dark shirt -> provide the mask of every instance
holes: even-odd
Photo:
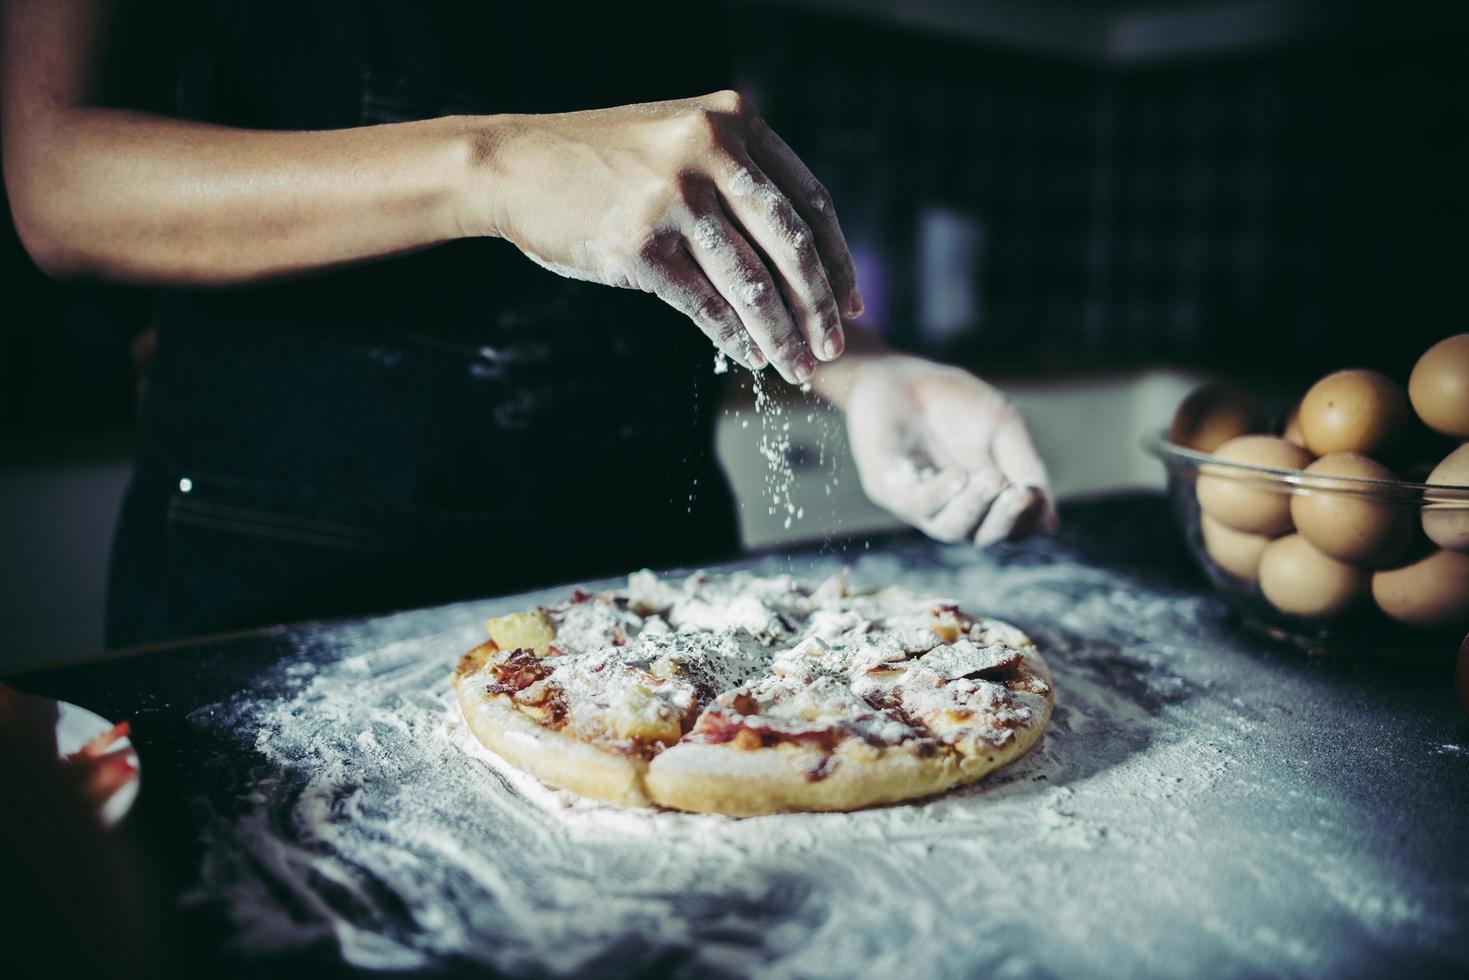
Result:
[[[718,399],[711,346],[691,323],[650,296],[565,280],[541,269],[504,241],[469,239],[388,261],[249,288],[167,292],[158,300],[158,347],[144,403],[137,468],[120,523],[109,600],[109,641],[116,644],[446,600],[639,567],[706,560],[736,546],[732,505],[712,455],[711,430]],[[191,118],[254,129],[329,129],[459,113],[566,111],[697,95],[730,85],[726,34],[719,9],[677,4],[581,5],[420,2],[241,2],[197,7],[185,31],[178,76],[178,113]]]

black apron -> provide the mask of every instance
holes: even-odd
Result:
[[[538,268],[505,242],[478,240],[310,278],[243,289],[169,292],[158,299],[158,342],[141,413],[137,459],[115,542],[109,592],[108,643],[119,645],[268,624],[430,604],[638,568],[708,561],[738,548],[733,504],[712,452],[712,426],[719,396],[712,348],[691,323],[650,296],[564,280]],[[201,6],[180,63],[179,112],[188,117],[250,128],[327,129],[457,113],[560,111],[700,94],[729,84],[724,26],[715,15],[664,3],[568,12],[558,5],[426,2],[241,2]]]

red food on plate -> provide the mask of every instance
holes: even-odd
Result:
[[[126,720],[114,725],[65,758],[65,762],[76,771],[83,794],[99,807],[137,775],[137,769],[128,753],[110,752],[118,742],[128,737],[131,727]]]

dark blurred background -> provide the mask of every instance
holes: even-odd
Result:
[[[745,2],[733,6],[742,85],[830,188],[861,261],[873,319],[897,344],[1013,368],[1060,369],[1164,362],[1305,378],[1346,362],[1402,369],[1432,340],[1469,325],[1465,235],[1469,206],[1469,42],[1459,4],[1253,0],[1137,4],[1118,0],[985,0]],[[51,283],[28,262],[6,212],[1,258],[11,309],[0,343],[0,431],[9,436],[125,425],[132,412],[131,351],[150,314],[145,292]]]
[[[742,87],[830,188],[858,260],[871,323],[897,344],[968,364],[987,376],[1042,379],[1160,367],[1302,386],[1331,368],[1363,364],[1403,377],[1418,353],[1443,336],[1469,329],[1465,234],[1469,214],[1469,40],[1460,3],[1226,0],[1137,3],[1114,0],[740,0],[733,9]],[[31,265],[8,223],[0,247],[7,303],[0,343],[0,571],[0,634],[26,645],[88,635],[107,544],[127,466],[137,357],[145,345],[151,302],[144,291],[50,282]]]
[[[880,311],[889,335],[906,344],[1029,369],[1167,362],[1307,378],[1349,362],[1404,370],[1431,341],[1469,326],[1464,229],[1469,209],[1469,47],[1464,4],[1256,2],[1131,3],[1118,1],[747,4],[739,24],[744,76],[772,121],[831,185],[845,226],[880,271]]]

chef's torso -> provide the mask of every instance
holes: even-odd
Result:
[[[115,643],[480,594],[635,565],[691,561],[734,546],[732,506],[714,461],[710,435],[718,394],[711,346],[687,320],[650,296],[565,280],[534,265],[502,240],[468,240],[360,267],[241,289],[166,292],[158,299],[158,344],[143,405],[138,466],[115,553],[109,630]],[[718,15],[671,4],[575,5],[421,2],[253,2],[201,4],[187,28],[177,90],[181,116],[253,129],[329,129],[462,113],[564,111],[694,95],[729,85],[727,35]]]

